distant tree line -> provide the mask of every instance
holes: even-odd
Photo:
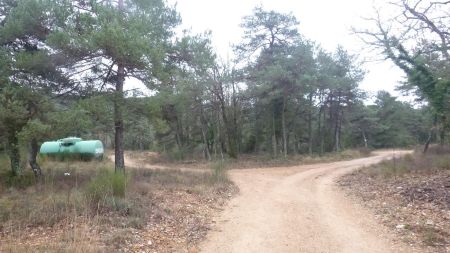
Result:
[[[42,173],[36,159],[41,141],[73,135],[99,139],[115,149],[116,171],[124,171],[123,153],[125,149],[157,150],[166,153],[174,159],[198,158],[213,159],[228,156],[236,159],[240,154],[263,154],[279,157],[298,154],[323,154],[349,148],[365,147],[370,148],[403,147],[428,142],[435,117],[443,122],[446,111],[439,106],[441,100],[432,100],[430,96],[423,96],[429,103],[417,108],[407,103],[401,102],[386,92],[378,92],[373,105],[364,104],[368,97],[358,86],[365,74],[355,57],[339,46],[332,54],[299,34],[297,29],[298,21],[293,15],[256,8],[252,14],[243,18],[242,25],[244,36],[241,43],[235,46],[236,59],[232,62],[222,62],[211,47],[210,32],[197,35],[186,33],[177,37],[173,30],[181,21],[174,8],[159,0],[147,1],[121,1],[8,0],[0,2],[0,140],[11,161],[11,170],[14,175],[20,174],[24,167],[21,150],[27,150],[28,163],[38,177]],[[154,91],[152,95],[146,96],[124,87],[125,81],[138,80]],[[421,73],[417,80],[408,75],[408,85],[421,88],[423,72],[413,69]],[[440,77],[432,76],[436,82],[441,83]]]

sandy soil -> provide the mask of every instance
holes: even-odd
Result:
[[[146,161],[138,158],[134,158],[129,155],[125,153],[124,157],[125,161],[125,165],[126,167],[137,168],[149,169],[160,170],[175,170],[191,172],[204,172],[204,169],[200,168],[190,168],[179,166],[175,167],[171,166],[160,165],[160,164],[149,163]],[[110,154],[112,155],[108,155],[108,159],[109,159],[114,162],[115,158],[114,154]]]
[[[418,252],[395,239],[393,235],[375,219],[371,212],[365,209],[357,202],[346,197],[338,188],[335,182],[338,177],[363,166],[367,166],[391,158],[395,154],[391,151],[376,152],[375,156],[347,161],[300,166],[241,170],[230,170],[230,176],[240,189],[240,194],[235,198],[231,200],[228,206],[219,216],[215,218],[216,224],[205,240],[200,246],[201,252],[212,253],[231,252],[235,253],[266,252],[386,252]],[[408,151],[399,151],[395,155],[403,155]]]

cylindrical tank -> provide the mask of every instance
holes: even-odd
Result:
[[[101,159],[103,156],[104,150],[102,142],[98,140],[88,140],[84,141],[80,138],[76,137],[70,137],[54,141],[44,142],[41,146],[40,153],[47,156],[64,158],[69,157],[74,157],[84,159],[90,159],[94,158]]]
[[[75,146],[75,152],[80,154],[84,156],[92,156],[96,158],[102,158],[103,156],[104,150],[102,142],[98,140],[89,140],[85,141],[81,141],[76,143]]]

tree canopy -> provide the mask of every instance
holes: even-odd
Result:
[[[401,39],[390,35],[379,22],[380,33],[362,32],[365,36],[384,39],[373,42],[409,74],[404,87],[413,87],[430,103],[420,108],[399,101],[387,92],[381,92],[376,96],[374,104],[367,103],[368,95],[358,87],[365,74],[357,57],[339,45],[332,53],[324,50],[316,43],[304,37],[298,29],[299,20],[290,13],[281,13],[256,7],[251,14],[242,19],[243,38],[241,42],[234,46],[236,57],[234,62],[225,62],[218,57],[211,42],[211,32],[207,31],[201,34],[175,33],[176,27],[181,21],[174,7],[161,0],[143,1],[83,1],[9,0],[0,4],[0,140],[11,161],[11,171],[19,176],[24,166],[21,150],[29,150],[28,163],[38,177],[42,173],[36,159],[41,141],[72,136],[99,139],[108,147],[115,149],[116,171],[124,172],[124,149],[147,149],[161,152],[171,159],[222,159],[226,157],[237,158],[243,154],[267,155],[276,158],[299,154],[321,154],[340,151],[347,148],[375,148],[409,146],[428,141],[433,118],[438,118],[444,128],[448,113],[448,61],[443,42],[437,45],[438,40],[407,48]],[[127,83],[139,82],[151,89],[151,95],[142,95],[127,89]],[[435,28],[440,30],[444,22],[439,21]],[[434,21],[415,16],[421,22]],[[405,7],[406,14],[414,16],[413,12]],[[430,32],[438,34],[429,23]]]

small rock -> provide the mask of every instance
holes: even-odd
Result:
[[[434,222],[431,220],[427,220],[426,223],[426,225],[430,225],[430,226],[434,225]]]
[[[147,245],[151,246],[152,245],[152,241],[150,239],[147,243]]]
[[[404,189],[403,188],[402,186],[397,186],[399,187],[395,187],[400,190],[400,189]]]
[[[404,224],[400,224],[395,227],[398,229],[404,229],[405,227],[405,225]]]

